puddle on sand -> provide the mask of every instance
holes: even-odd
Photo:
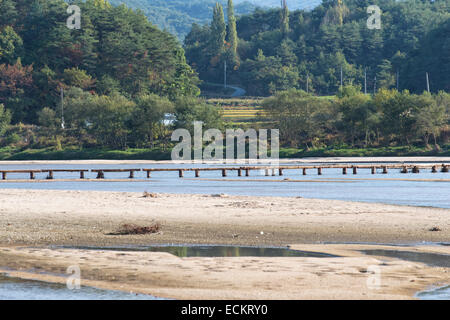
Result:
[[[4,276],[0,274],[0,300],[159,300],[158,298],[148,295],[136,294],[118,291],[107,290],[103,290],[91,287],[86,287],[82,286],[79,290],[70,290],[64,285],[60,284],[56,284],[38,281],[15,278]]]
[[[423,263],[435,267],[443,267],[450,268],[450,255],[433,253],[417,252],[406,251],[388,250],[362,250],[362,252],[368,255],[390,257],[408,261],[415,262]]]
[[[75,249],[124,251],[145,252],[166,252],[181,258],[190,257],[312,257],[323,258],[338,257],[333,255],[322,253],[293,250],[288,248],[266,247],[252,247],[230,246],[195,245],[184,246],[182,245],[161,245],[157,246],[110,247],[78,247]]]
[[[448,287],[436,288],[438,289],[424,291],[417,294],[416,297],[422,300],[450,300],[450,286],[446,286]]]

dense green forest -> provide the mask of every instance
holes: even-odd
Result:
[[[227,0],[227,11],[219,2],[213,7],[211,23],[203,26],[195,24],[183,47],[175,36],[154,26],[142,12],[130,9],[123,5],[113,6],[104,0],[72,1],[82,8],[81,30],[67,28],[67,3],[61,0],[0,0],[0,159],[111,158],[167,158],[173,145],[171,134],[175,128],[192,129],[193,121],[202,121],[205,128],[227,129],[240,127],[241,123],[226,120],[222,110],[218,105],[200,98],[198,71],[201,78],[211,82],[219,81],[223,75],[221,65],[227,60],[232,81],[243,86],[253,95],[267,96],[258,107],[264,111],[264,121],[250,123],[246,128],[280,128],[283,156],[322,155],[356,155],[409,154],[448,154],[450,95],[443,90],[449,90],[449,12],[443,8],[450,0],[431,3],[411,0],[406,3],[385,0],[379,5],[391,7],[392,11],[383,15],[386,26],[381,30],[366,30],[362,25],[367,16],[365,10],[351,14],[333,16],[337,11],[336,3],[328,1],[311,12],[282,10],[258,10],[251,15],[237,17],[231,0]],[[366,67],[370,85],[373,74],[377,74],[377,88],[366,95],[360,78]],[[425,72],[430,74],[431,93],[424,92]],[[399,90],[395,89],[395,69],[401,74]],[[355,3],[364,4],[362,0],[349,0],[344,3],[350,10]],[[339,66],[343,66],[344,84],[339,85]],[[305,91],[305,74],[309,74],[308,92]],[[187,64],[185,49],[192,65]]]
[[[210,22],[212,10],[217,0],[110,0],[111,4],[116,5],[124,3],[130,8],[141,10],[149,19],[150,21],[161,29],[169,32],[178,37],[181,42],[190,31],[193,23],[202,25]],[[253,12],[257,5],[244,1],[238,1],[236,7],[237,14],[247,14]],[[225,0],[218,0],[223,4],[227,1]]]
[[[208,108],[201,109],[203,103],[195,98],[199,93],[197,76],[186,63],[183,49],[175,37],[154,27],[142,13],[134,12],[123,5],[114,7],[104,0],[73,1],[82,9],[81,29],[69,29],[66,24],[69,15],[66,11],[68,4],[61,0],[34,0],[31,4],[24,0],[0,0],[0,140],[4,146],[29,147],[40,148],[50,146],[61,148],[68,145],[82,146],[101,146],[120,149],[130,145],[151,146],[160,129],[164,127],[159,121],[167,113],[176,111],[176,106],[183,105],[181,112],[188,113],[202,112],[207,114]],[[61,104],[61,92],[64,93],[64,110]]]
[[[110,0],[111,4],[118,5],[123,3],[131,8],[141,10],[148,17],[150,21],[161,29],[168,31],[179,38],[181,42],[190,31],[193,23],[201,25],[208,24],[211,20],[211,14],[216,2],[226,5],[226,0]],[[263,8],[280,7],[280,0],[235,0],[235,10],[237,15],[240,15],[252,13],[257,7]],[[321,0],[288,0],[288,5],[291,9],[312,8],[320,4]]]
[[[326,0],[312,11],[280,9],[258,10],[252,14],[236,18],[238,43],[235,61],[230,60],[226,40],[229,33],[220,33],[224,26],[220,16],[216,15],[211,25],[195,26],[185,40],[186,55],[189,62],[199,74],[201,79],[210,82],[222,82],[224,77],[224,61],[228,60],[234,68],[227,68],[229,82],[244,87],[251,96],[269,96],[280,90],[292,88],[304,89],[322,95],[335,95],[341,84],[341,67],[344,84],[358,84],[370,94],[381,88],[397,88],[419,93],[427,89],[426,76],[428,71],[431,91],[450,90],[450,0],[425,1],[421,0],[396,1],[392,0]],[[367,28],[368,15],[367,7],[371,5],[378,5],[382,10],[380,30]],[[222,25],[219,29],[215,25]]]

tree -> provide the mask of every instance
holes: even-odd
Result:
[[[229,54],[230,66],[237,68],[239,64],[239,59],[237,50],[238,48],[238,39],[236,25],[236,17],[235,19],[233,0],[228,0],[228,26],[227,45],[229,46],[228,50]]]
[[[12,110],[13,116],[13,124],[22,121],[29,121],[33,118],[33,114],[30,111],[30,100],[28,94],[32,88],[33,84],[32,74],[33,70],[33,66],[23,66],[19,58],[14,65],[8,65],[4,64],[0,65],[0,103],[4,103],[8,109]]]
[[[429,137],[432,136],[434,140],[434,144],[437,148],[437,138],[440,134],[444,127],[449,121],[449,115],[446,111],[446,107],[444,104],[440,104],[435,100],[428,94],[421,97],[425,106],[419,109],[416,115],[417,133],[423,136],[424,142],[427,147],[429,142]]]
[[[363,94],[360,87],[350,86],[346,86],[340,91],[338,103],[339,110],[342,114],[342,128],[347,134],[352,146],[355,145],[356,140],[363,140],[366,147],[368,145],[369,139],[371,129],[371,117],[374,111],[370,96]]]
[[[301,90],[290,89],[292,90],[278,92],[272,97],[268,98],[263,101],[263,108],[274,120],[280,130],[280,137],[282,141],[296,148],[300,144],[304,145],[307,149],[317,146],[324,137],[324,134],[329,127],[333,114],[331,111],[331,105],[328,100],[315,97]]]
[[[18,34],[14,30],[11,26],[6,26],[0,33],[0,60],[9,63],[13,63],[16,59],[21,49],[23,44],[22,40]]]
[[[175,128],[181,128],[189,130],[193,134],[193,126],[194,122],[202,122],[204,130],[212,128],[220,130],[223,126],[222,120],[219,109],[217,107],[207,104],[199,98],[193,97],[178,97],[174,104],[175,108],[175,112],[174,112],[176,119],[175,124]]]
[[[135,107],[135,104],[124,97],[114,93],[112,96],[92,96],[89,113],[92,123],[91,132],[97,137],[102,145],[113,148],[125,149],[127,146],[130,129],[128,125]]]
[[[226,27],[223,9],[222,5],[217,2],[213,12],[213,19],[211,23],[211,49],[213,58],[217,61],[223,53],[225,48]]]
[[[2,103],[1,105],[0,103],[0,136],[3,136],[6,130],[9,126],[11,121],[11,114],[8,109],[7,111]]]
[[[385,58],[379,66],[378,65],[377,81],[378,85],[376,85],[380,88],[384,88],[388,89],[392,88],[395,84],[395,75],[392,69],[392,65],[390,61],[386,59]]]
[[[0,20],[0,27],[6,26],[8,25],[12,25],[15,23],[17,16],[17,11],[15,5],[15,1],[11,0],[0,0],[0,13],[1,11]]]
[[[136,107],[133,113],[131,123],[132,124],[134,140],[140,145],[147,146],[154,146],[154,141],[159,138],[158,135],[164,132],[165,125],[163,122],[166,114],[172,113],[174,108],[172,103],[167,98],[163,98],[153,94],[149,95],[144,95],[137,98],[136,103]]]
[[[69,69],[65,69],[63,75],[63,80],[65,85],[69,87],[77,87],[85,90],[88,89],[92,88],[94,81],[91,76],[87,74],[86,70],[81,70],[77,68],[73,68]]]
[[[280,28],[281,32],[285,38],[286,37],[287,37],[290,31],[289,20],[289,11],[286,0],[282,0],[282,6],[281,15]]]

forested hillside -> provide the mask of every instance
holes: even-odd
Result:
[[[419,0],[396,1],[392,0],[324,0],[323,4],[310,11],[280,9],[258,10],[252,14],[238,17],[236,22],[238,45],[234,61],[230,59],[227,43],[215,40],[219,37],[225,41],[230,32],[222,33],[223,27],[214,27],[223,24],[218,15],[211,25],[195,26],[184,42],[188,61],[199,73],[202,80],[222,83],[224,75],[223,66],[225,60],[232,64],[232,68],[228,68],[229,83],[240,84],[250,95],[265,96],[290,88],[301,88],[322,95],[335,95],[341,84],[341,67],[344,84],[358,84],[364,91],[366,83],[367,92],[374,92],[381,88],[407,89],[419,93],[427,89],[426,76],[428,71],[431,91],[450,90],[450,39],[449,34],[450,0],[423,1]],[[378,5],[382,10],[381,29],[368,29],[367,22],[369,15],[366,8],[371,5]]]
[[[166,130],[161,122],[167,112],[176,112],[176,106],[182,105],[184,109],[176,114],[189,114],[201,109],[204,114],[209,114],[196,97],[199,93],[197,76],[186,63],[184,51],[179,42],[173,35],[162,31],[150,23],[145,15],[133,11],[124,6],[113,7],[105,0],[74,1],[81,7],[81,29],[68,28],[68,4],[62,0],[35,0],[31,3],[27,0],[0,0],[0,147],[13,150],[54,147],[60,150],[66,146],[124,148],[130,145],[150,146],[156,137],[165,137]],[[64,104],[62,104],[61,93],[64,93]]]
[[[202,25],[211,22],[211,13],[216,2],[226,5],[226,0],[111,0],[112,4],[117,5],[122,3],[126,4],[130,8],[142,10],[149,20],[163,30],[166,30],[175,35],[182,41],[190,31],[193,23]],[[280,0],[235,0],[236,5],[235,9],[237,15],[248,14],[252,13],[256,7],[267,8],[280,6]],[[319,4],[322,0],[288,0],[288,4],[291,9],[308,8],[313,8]]]
[[[211,21],[211,13],[214,6],[217,1],[225,4],[226,0],[110,0],[111,4],[116,5],[124,3],[129,7],[135,9],[140,9],[149,19],[153,23],[160,28],[169,32],[176,36],[182,41],[191,29],[193,22],[202,25]],[[241,1],[236,7],[237,14],[248,14],[254,11],[257,6],[245,1]]]
[[[118,92],[131,98],[143,93],[155,93],[173,98],[179,95],[197,93],[196,76],[185,62],[183,50],[173,36],[159,30],[150,23],[144,15],[134,12],[123,6],[113,7],[103,0],[89,0],[85,3],[79,3],[82,10],[82,28],[78,30],[71,30],[66,26],[67,14],[67,4],[61,0],[35,0],[30,6],[29,1],[19,0],[1,0],[0,43],[0,100],[12,113],[13,122],[35,123],[36,113],[44,107],[55,108],[59,100],[59,87],[67,88],[76,87],[92,93],[107,94]]]

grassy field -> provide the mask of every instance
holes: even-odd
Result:
[[[262,99],[257,98],[253,99],[239,99],[208,99],[207,102],[212,105],[217,106],[221,110],[223,118],[227,122],[233,122],[237,123],[241,122],[265,122],[269,120],[267,113],[263,109],[261,105]]]

